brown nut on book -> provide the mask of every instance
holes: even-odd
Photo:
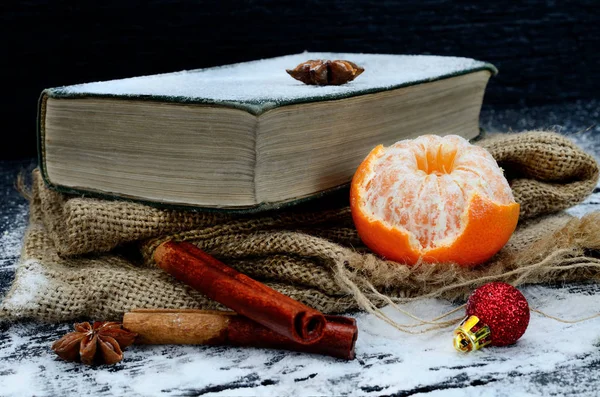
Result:
[[[308,85],[341,85],[353,80],[364,72],[364,68],[361,67],[352,62],[344,60],[310,60],[300,64],[293,69],[285,71],[294,78]]]

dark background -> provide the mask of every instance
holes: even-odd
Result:
[[[176,1],[158,0],[139,3],[125,0],[96,2],[74,1],[9,1],[0,4],[0,62],[4,88],[0,106],[3,126],[0,159],[33,156],[35,152],[36,103],[42,88],[203,67],[307,51],[326,51],[432,54],[470,57],[491,62],[499,68],[500,74],[491,81],[484,102],[486,106],[519,106],[572,101],[579,99],[597,98],[600,82],[596,75],[600,67],[600,1],[446,1],[442,0],[404,1]]]

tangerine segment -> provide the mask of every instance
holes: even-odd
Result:
[[[351,209],[356,228],[364,243],[374,251],[389,259],[413,264],[420,259],[430,262],[455,262],[466,266],[480,263],[490,258],[507,242],[514,230],[518,221],[519,205],[515,202],[510,188],[502,172],[491,155],[483,149],[470,144],[463,138],[451,135],[446,137],[428,135],[412,140],[401,141],[387,148],[380,145],[373,149],[356,171],[351,186]]]

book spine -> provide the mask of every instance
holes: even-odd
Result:
[[[38,166],[43,179],[47,186],[53,186],[49,180],[47,173],[45,161],[45,130],[46,114],[48,95],[48,90],[43,90],[38,101],[37,123],[36,128],[37,152]]]

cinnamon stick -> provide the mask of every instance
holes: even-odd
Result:
[[[189,243],[176,243],[171,241],[160,244],[154,253],[154,258],[158,266],[179,280],[198,290],[209,298],[226,306],[239,314],[247,317],[277,333],[281,334],[297,343],[308,344],[317,342],[322,337],[326,322],[323,314],[272,289],[236,271]]]
[[[348,360],[353,360],[355,356],[354,347],[358,332],[354,319],[340,316],[325,316],[326,320],[322,337],[318,342],[311,344],[303,344],[297,343],[249,319],[231,312],[192,310],[146,309],[137,309],[125,314],[123,320],[123,326],[128,330],[139,334],[136,343],[141,344],[175,344],[226,345],[281,349],[327,355]]]

